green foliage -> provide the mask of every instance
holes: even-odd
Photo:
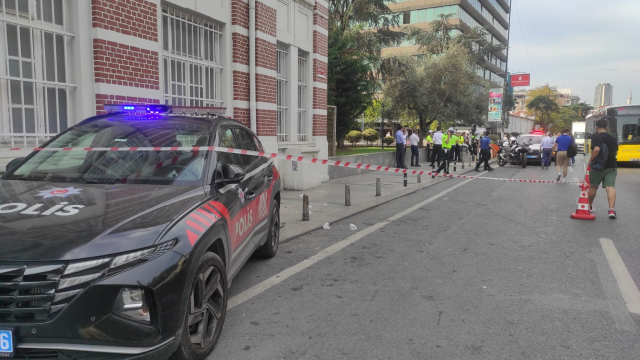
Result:
[[[379,134],[377,130],[371,129],[366,129],[362,134],[362,139],[364,140],[370,145],[377,141],[379,138]]]
[[[361,141],[363,137],[363,133],[359,131],[355,130],[352,130],[346,135],[345,140],[349,142],[354,146],[359,142]]]
[[[536,118],[536,123],[541,125],[542,128],[546,130],[550,128],[556,121],[558,113],[560,109],[559,105],[552,99],[550,97],[543,95],[538,95],[529,102],[527,104],[527,108]]]
[[[375,128],[375,122],[381,118],[382,106],[380,101],[374,99],[370,105],[370,106],[366,108],[363,114],[365,126],[367,129],[371,129]]]
[[[379,61],[382,47],[404,38],[404,33],[392,30],[400,24],[399,14],[394,14],[386,5],[387,0],[329,0],[328,85],[328,103],[337,107],[337,116],[336,133],[338,141],[340,147],[344,146],[345,137],[349,131],[355,128],[355,122],[372,103],[378,84],[374,71],[376,65]]]
[[[392,145],[395,141],[395,139],[394,138],[390,136],[387,136],[383,138],[383,141],[385,145]]]
[[[580,117],[584,120],[589,113],[593,108],[593,107],[583,102],[583,103],[572,105],[568,108],[570,109],[574,112]]]

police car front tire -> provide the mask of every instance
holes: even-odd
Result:
[[[207,251],[200,259],[196,276],[192,284],[187,306],[185,322],[179,347],[173,355],[171,359],[186,360],[203,360],[212,352],[220,336],[225,319],[228,297],[227,290],[228,286],[225,267],[219,256]]]
[[[267,240],[263,246],[256,252],[257,255],[264,258],[272,258],[276,255],[279,246],[280,232],[280,222],[279,203],[276,202],[272,210],[270,219],[269,232]]]

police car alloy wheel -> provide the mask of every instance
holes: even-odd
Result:
[[[207,252],[201,258],[191,290],[185,322],[180,345],[173,358],[182,360],[191,359],[204,359],[209,355],[215,346],[220,336],[225,318],[228,298],[226,271],[221,259],[215,253]]]
[[[272,211],[270,220],[269,235],[268,239],[265,243],[256,253],[259,257],[270,258],[276,256],[279,245],[280,229],[280,222],[279,203],[276,202]]]

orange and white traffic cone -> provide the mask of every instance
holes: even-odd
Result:
[[[581,187],[581,192],[580,196],[578,200],[578,207],[575,213],[571,215],[571,219],[595,220],[595,215],[590,212],[589,205],[588,191],[590,187],[589,169],[587,169],[585,176],[585,180]]]

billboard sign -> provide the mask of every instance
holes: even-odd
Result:
[[[511,77],[511,86],[513,87],[530,86],[530,74],[512,74]]]
[[[503,88],[496,88],[490,90],[489,102],[489,106],[488,121],[491,122],[500,122],[502,119],[502,110],[503,92]]]

